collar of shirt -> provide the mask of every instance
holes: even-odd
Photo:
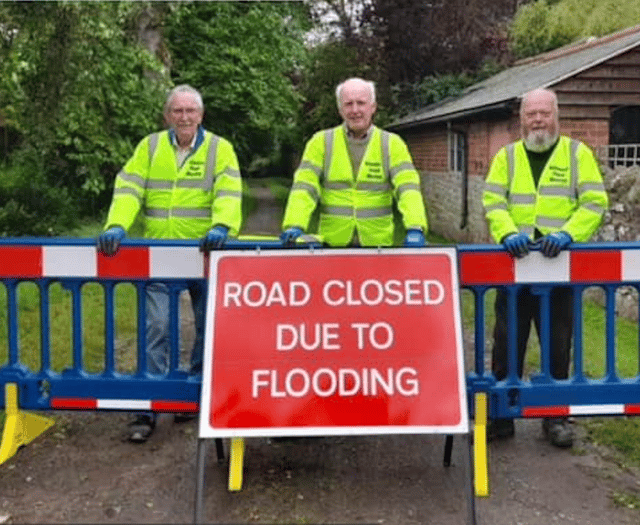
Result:
[[[204,140],[204,128],[201,126],[199,126],[193,139],[191,143],[188,148],[181,148],[178,143],[176,135],[175,130],[169,128],[169,135],[170,141],[172,145],[176,150],[183,149],[187,149],[192,152],[196,150]]]
[[[181,147],[178,143],[175,131],[172,128],[169,132],[170,139],[171,143],[175,149],[180,150],[189,150],[189,151],[193,150],[197,139],[197,133],[195,134],[191,142],[188,147]]]
[[[348,128],[345,123],[345,125],[344,125],[347,137],[354,140],[362,141],[366,141],[369,137],[374,127],[372,123],[363,136],[364,137],[356,138],[353,132]]]

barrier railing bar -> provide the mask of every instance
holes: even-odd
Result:
[[[83,357],[82,352],[83,348],[82,331],[82,301],[81,292],[82,288],[80,280],[75,282],[71,282],[69,286],[72,292],[72,338],[73,360],[72,368],[74,376],[80,377],[83,372]]]
[[[572,301],[573,319],[573,347],[574,349],[572,358],[573,366],[573,383],[585,383],[584,369],[583,346],[583,315],[582,311],[583,301],[583,293],[584,287],[578,285],[574,290]]]
[[[486,287],[480,287],[477,289],[472,289],[474,300],[475,324],[474,322],[475,336],[475,371],[478,376],[483,377],[485,370],[485,310],[484,305],[485,299]]]
[[[606,291],[606,328],[605,332],[606,336],[606,381],[615,382],[618,380],[616,369],[616,364],[615,360],[616,352],[615,313],[615,302],[616,290],[614,286],[609,285],[605,287]]]
[[[518,376],[518,365],[517,361],[518,345],[518,337],[521,335],[518,333],[517,312],[517,296],[520,286],[512,286],[507,288],[507,306],[508,312],[507,317],[508,321],[507,354],[507,372],[506,383],[510,385],[516,385],[521,382]]]
[[[10,368],[18,367],[19,362],[18,349],[18,331],[17,298],[16,290],[17,282],[13,279],[7,282],[8,312],[9,316],[8,323],[9,365]]]
[[[40,299],[40,321],[41,325],[40,336],[41,352],[40,375],[46,375],[51,368],[50,335],[50,309],[49,290],[50,284],[48,280],[40,280],[38,284]]]
[[[140,350],[146,347],[146,284],[143,282],[136,282],[135,284],[138,304],[137,343],[137,369],[135,373],[135,377],[140,378],[146,377],[147,361],[146,353]]]
[[[540,314],[540,356],[542,380],[547,383],[551,383],[551,343],[550,338],[551,334],[550,325],[550,296],[551,290],[545,287],[536,286],[532,289],[532,293],[539,295],[541,311]]]

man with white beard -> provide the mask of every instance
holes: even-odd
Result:
[[[558,102],[554,92],[547,89],[536,89],[523,95],[520,108],[521,140],[503,147],[494,157],[485,181],[483,204],[491,236],[514,257],[526,257],[532,243],[539,242],[540,250],[545,257],[554,257],[573,242],[587,242],[595,232],[609,204],[597,163],[591,150],[581,142],[559,134]],[[540,335],[540,298],[525,286],[517,292],[517,371],[508,370],[507,345],[507,292],[503,289],[496,290],[494,344],[492,354],[492,369],[497,381],[513,375],[522,376],[524,357],[532,319]],[[571,287],[558,286],[550,292],[551,374],[554,379],[568,379],[573,319]],[[543,428],[551,443],[560,447],[570,447],[573,443],[573,431],[566,418],[552,418],[543,420]],[[513,419],[495,419],[491,422],[489,438],[514,436]]]

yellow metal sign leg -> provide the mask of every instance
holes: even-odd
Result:
[[[479,497],[485,497],[489,496],[488,468],[487,441],[487,394],[480,392],[475,394],[475,411],[474,434],[474,461],[475,483],[475,494]]]
[[[245,444],[244,438],[232,438],[230,448],[230,459],[229,470],[228,491],[237,491],[241,490],[242,485],[243,467]]]
[[[0,449],[0,465],[14,455],[20,447],[29,443],[49,428],[54,425],[55,421],[54,419],[18,410],[18,389],[16,383],[7,383],[5,386],[5,419],[4,429]]]

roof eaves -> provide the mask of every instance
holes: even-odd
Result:
[[[508,112],[512,111],[512,105],[516,99],[510,98],[505,100],[484,106],[467,109],[411,121],[388,125],[388,129],[401,130],[421,126],[427,124],[436,124],[446,122],[459,120],[474,115],[485,113],[493,113]]]

